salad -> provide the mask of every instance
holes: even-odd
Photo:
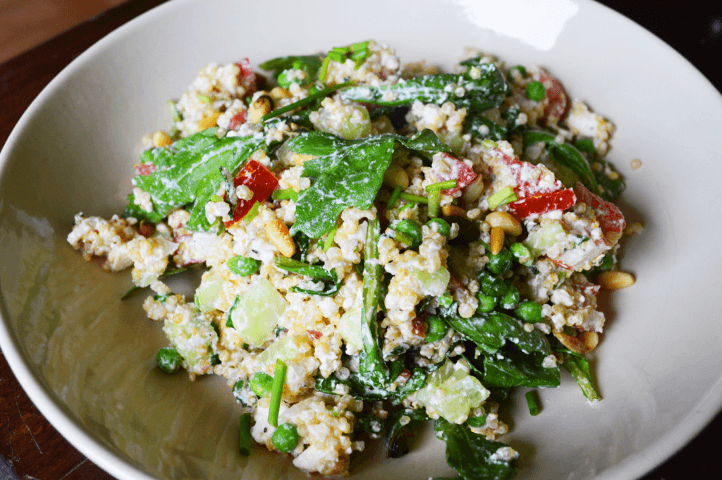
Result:
[[[160,322],[169,342],[157,352],[158,367],[169,373],[185,368],[191,380],[211,373],[227,378],[229,400],[240,403],[239,453],[249,456],[255,443],[292,456],[295,467],[328,476],[347,473],[352,454],[363,449],[370,439],[383,437],[389,458],[398,458],[412,449],[414,432],[431,420],[437,437],[446,443],[446,460],[464,479],[504,479],[515,474],[518,452],[498,440],[509,428],[498,416],[514,387],[525,387],[530,414],[540,413],[541,389],[558,387],[562,369],[572,374],[590,403],[600,400],[586,355],[598,345],[606,318],[597,308],[597,292],[631,286],[635,277],[617,268],[617,252],[626,222],[613,202],[625,188],[621,177],[605,159],[615,127],[580,101],[570,99],[562,83],[541,67],[508,66],[486,53],[469,50],[453,72],[445,73],[422,62],[402,64],[392,48],[374,41],[365,41],[319,54],[273,58],[253,68],[249,61],[205,66],[180,99],[168,101],[174,120],[172,128],[147,135],[125,212],[108,220],[78,214],[67,241],[87,258],[105,257],[104,269],[115,272],[132,267],[133,288],[127,295],[148,292],[143,307],[150,319]],[[206,269],[192,299],[172,292],[164,279],[193,267]]]

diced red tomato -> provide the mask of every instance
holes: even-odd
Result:
[[[610,202],[605,201],[590,191],[581,183],[577,183],[574,189],[579,202],[583,202],[594,210],[598,221],[604,235],[604,240],[607,245],[612,245],[620,238],[626,225],[623,215],[617,206]]]
[[[266,200],[278,186],[278,179],[267,169],[261,164],[254,160],[250,160],[239,173],[234,180],[234,188],[244,184],[253,191],[253,197],[249,200],[243,200],[239,199],[234,210],[233,218],[230,222],[225,222],[225,226],[229,227],[243,218],[253,206],[257,202],[262,202]]]
[[[257,80],[255,72],[252,69],[248,58],[245,58],[236,63],[240,69],[238,76],[239,84],[246,88],[246,96],[251,95],[256,91],[257,87]]]
[[[473,182],[477,175],[472,168],[462,161],[450,155],[443,153],[444,161],[451,171],[443,173],[435,169],[434,172],[437,177],[440,181],[457,180],[457,187],[451,189],[447,189],[442,192],[448,195],[452,195]]]
[[[499,149],[494,149],[489,152],[497,158],[501,168],[505,168],[509,170],[516,183],[514,190],[518,198],[530,197],[560,190],[563,188],[562,182],[556,179],[552,182],[544,178],[551,173],[539,167],[528,162],[522,161],[516,157],[512,157],[506,154]]]
[[[137,175],[141,175],[146,176],[151,174],[155,172],[156,168],[154,164],[152,163],[142,163],[134,166],[135,171]]]
[[[563,211],[574,206],[576,199],[573,189],[565,189],[524,198],[509,204],[509,208],[512,213],[521,219],[534,215],[538,215],[557,210]]]
[[[310,336],[316,339],[320,339],[322,337],[322,333],[314,330],[309,330],[307,331]]]
[[[229,130],[235,130],[237,127],[246,122],[247,113],[246,109],[242,111],[237,113],[229,120],[228,127]]]
[[[567,114],[569,106],[569,100],[562,83],[542,69],[539,73],[539,81],[543,84],[546,89],[547,104],[544,110],[544,114],[543,118],[539,119],[539,123],[543,126],[549,124],[555,124],[562,120]]]
[[[139,234],[147,238],[151,236],[154,232],[155,228],[154,224],[151,223],[146,221],[141,221],[138,227]]]

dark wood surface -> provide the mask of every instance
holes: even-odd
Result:
[[[71,446],[47,421],[34,406],[18,383],[8,365],[4,356],[0,351],[0,480],[105,480],[113,478]],[[133,18],[162,3],[162,0],[133,0],[80,25],[36,48],[0,65],[0,145],[4,144],[8,136],[24,111],[46,84],[77,56],[105,35]],[[657,2],[653,10],[644,2],[615,1],[609,0],[602,2],[622,13],[644,26],[673,46],[707,76],[720,91],[722,84],[722,71],[717,64],[722,56],[722,9],[711,6],[680,9],[678,2]],[[661,480],[718,478],[715,451],[722,433],[722,415],[718,415],[708,427],[685,448],[662,465],[645,476],[643,480]]]

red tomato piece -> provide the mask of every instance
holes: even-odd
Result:
[[[246,96],[251,95],[257,90],[257,80],[255,72],[252,69],[248,58],[245,58],[236,63],[240,69],[238,76],[239,84],[246,88]]]
[[[151,223],[145,221],[141,221],[138,227],[139,234],[147,238],[151,236],[154,233],[155,229],[155,225]]]
[[[435,175],[439,178],[440,181],[457,180],[457,187],[450,189],[443,190],[443,194],[452,195],[473,182],[477,175],[472,168],[462,161],[445,153],[443,154],[445,164],[449,167],[450,172],[444,173],[434,170]]]
[[[577,183],[574,189],[579,202],[583,202],[595,211],[596,217],[604,235],[604,240],[607,245],[611,245],[617,242],[621,236],[626,225],[623,215],[617,206],[610,202],[605,201],[590,191],[581,183]]]
[[[314,330],[309,330],[307,331],[310,336],[316,339],[320,339],[322,337],[322,333]]]
[[[244,110],[234,115],[229,121],[228,126],[228,130],[235,130],[237,127],[246,122],[247,115],[247,111]]]
[[[539,167],[528,162],[522,161],[517,158],[507,155],[498,149],[494,149],[490,152],[498,159],[500,169],[506,168],[514,179],[516,183],[514,190],[518,198],[522,198],[540,195],[546,193],[557,191],[563,189],[563,184],[555,178],[553,183],[545,176],[553,174]]]
[[[573,189],[565,189],[524,198],[509,204],[510,211],[518,217],[523,219],[533,215],[540,215],[552,211],[559,210],[563,211],[573,206],[577,202]]]
[[[243,218],[253,206],[257,202],[262,202],[266,200],[278,186],[278,179],[267,169],[261,164],[254,160],[250,160],[239,173],[234,180],[234,187],[244,185],[252,190],[254,196],[249,200],[243,200],[239,199],[234,210],[233,219],[229,222],[225,222],[225,226],[229,227]]]
[[[155,172],[156,168],[154,164],[152,163],[142,163],[134,166],[135,171],[137,175],[141,175],[146,176],[151,174]]]
[[[543,84],[546,89],[546,94],[547,104],[544,110],[544,116],[539,121],[540,125],[555,124],[562,120],[567,114],[569,106],[569,100],[562,83],[542,69],[539,73],[539,81]]]

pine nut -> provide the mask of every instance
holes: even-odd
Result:
[[[583,331],[578,333],[576,337],[571,336],[563,333],[555,331],[554,334],[557,339],[566,347],[570,350],[578,354],[585,354],[590,352],[595,349],[598,344],[599,338],[596,332]]]
[[[391,164],[384,174],[383,180],[386,185],[394,188],[398,186],[403,190],[407,188],[410,183],[408,175],[404,169],[398,165]]]
[[[270,240],[283,256],[290,258],[296,252],[296,247],[287,227],[281,220],[277,219],[268,222],[265,226],[266,232]]]
[[[504,230],[500,227],[492,227],[490,234],[490,246],[492,255],[497,255],[502,250],[504,243],[505,235]]]
[[[610,271],[606,272],[601,272],[597,277],[597,282],[604,290],[616,290],[630,286],[635,283],[635,279],[633,275],[629,273],[620,271]]]
[[[510,214],[506,212],[496,211],[488,214],[484,220],[492,227],[500,227],[507,234],[513,236],[519,236],[522,232],[522,227],[520,222]]]
[[[477,200],[483,194],[484,190],[484,185],[482,175],[478,175],[468,186],[463,189],[462,197],[462,201],[467,204],[469,204]]]
[[[264,95],[259,97],[250,105],[249,110],[249,118],[250,122],[256,124],[261,122],[263,116],[271,112],[272,110],[272,98],[266,95]]]
[[[448,217],[466,217],[466,211],[462,208],[455,205],[446,205],[441,208],[442,215]]]
[[[198,130],[199,132],[215,126],[220,113],[216,112],[211,115],[205,118],[198,122]]]
[[[152,142],[154,147],[161,147],[170,145],[173,143],[171,137],[163,131],[158,131],[153,134],[152,138]]]
[[[270,96],[275,100],[279,100],[283,98],[290,98],[294,95],[288,90],[281,87],[274,87],[270,92]]]

